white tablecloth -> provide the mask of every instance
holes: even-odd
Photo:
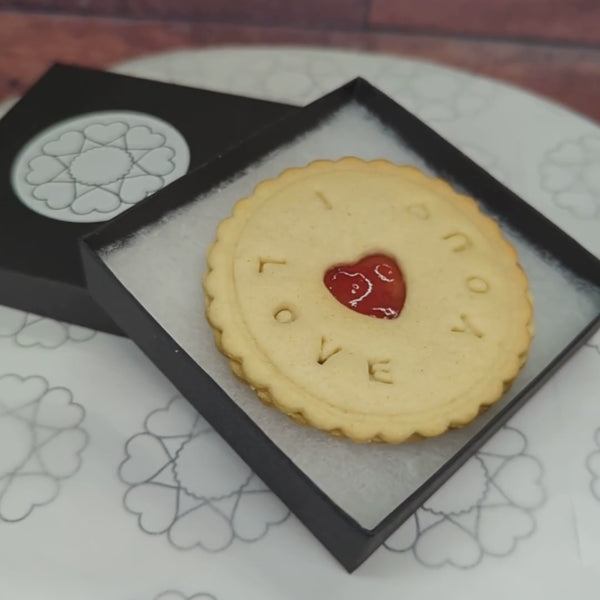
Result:
[[[539,391],[521,411],[355,573],[349,576],[310,534],[226,446],[130,341],[0,307],[0,598],[80,600],[136,600],[388,598],[502,598],[597,599],[600,565],[600,338],[597,334]],[[422,118],[596,255],[600,255],[600,128],[561,107],[514,88],[443,67],[395,57],[303,48],[225,48],[179,52],[142,58],[117,67],[118,72],[302,105],[360,74]],[[209,453],[211,462],[198,460]]]

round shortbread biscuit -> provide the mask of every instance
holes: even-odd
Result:
[[[218,348],[227,356],[235,374],[253,387],[261,401],[276,407],[299,422],[357,441],[402,442],[414,436],[432,437],[473,420],[482,409],[499,399],[515,378],[527,356],[533,331],[532,310],[527,277],[519,264],[516,250],[503,236],[496,221],[482,214],[474,200],[455,191],[446,183],[407,166],[398,166],[383,160],[367,162],[353,157],[335,161],[316,161],[303,168],[287,169],[277,178],[260,183],[251,195],[236,203],[232,216],[222,221],[208,255],[208,269],[204,281],[208,319],[214,330]],[[398,318],[381,319],[361,314],[340,303],[324,285],[324,275],[331,267],[355,263],[362,258],[377,253],[392,257],[402,271],[406,285],[406,300]]]

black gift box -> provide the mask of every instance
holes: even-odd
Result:
[[[45,74],[0,122],[0,195],[4,214],[0,222],[0,303],[96,329],[119,333],[117,326],[95,305],[86,288],[77,245],[78,238],[91,231],[113,213],[90,212],[90,201],[110,203],[116,198],[133,202],[167,180],[165,173],[179,156],[160,144],[165,129],[179,137],[179,151],[186,153],[184,160],[191,166],[198,166],[291,109],[284,105],[57,64]],[[115,171],[103,180],[93,173],[101,162],[108,162]],[[134,186],[117,187],[123,182],[111,181],[128,171]],[[156,151],[149,156],[139,137],[144,134]],[[57,208],[68,201],[68,194],[73,194],[75,211]],[[22,194],[30,203],[25,205],[13,182],[21,181]],[[107,138],[108,128],[117,126],[116,139]],[[133,120],[123,122],[118,114],[131,114]],[[158,173],[147,173],[144,162],[155,169]],[[138,134],[130,148],[124,143]],[[180,165],[180,175],[187,171],[187,165]],[[89,120],[90,114],[100,121],[100,125]]]
[[[90,293],[263,480],[268,484],[349,572],[357,567],[499,429],[600,323],[600,261],[419,120],[360,78],[285,118],[215,160],[185,176],[82,240],[82,254]],[[360,445],[296,425],[275,410],[263,406],[242,383],[236,382],[215,348],[211,332],[203,320],[201,281],[205,247],[214,237],[214,225],[229,212],[236,199],[250,193],[258,180],[275,175],[285,167],[302,165],[319,158],[335,158],[348,154],[401,160],[441,176],[479,201],[483,210],[497,216],[509,238],[516,244],[535,291],[543,297],[535,305],[538,330],[527,364],[510,392],[468,426],[428,440],[396,446]],[[556,311],[570,311],[571,320],[558,322]],[[399,501],[389,506],[377,502],[388,494]],[[563,295],[557,304],[544,297],[555,292]],[[151,277],[164,277],[156,287],[146,285]],[[429,452],[431,460],[419,463]],[[367,486],[360,478],[371,478]]]

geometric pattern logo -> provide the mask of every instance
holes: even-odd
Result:
[[[92,113],[58,123],[35,136],[21,151],[13,163],[11,177],[13,189],[22,202],[35,212],[54,219],[72,222],[94,222],[108,220],[183,175],[188,169],[190,156],[188,146],[182,135],[171,125],[153,116],[135,112],[111,112]]]
[[[545,502],[546,494],[542,481],[543,468],[538,459],[527,453],[527,440],[522,432],[512,427],[504,427],[410,517],[385,543],[388,550],[395,552],[410,552],[423,566],[436,567],[447,565],[463,569],[475,567],[487,556],[503,557],[511,554],[521,541],[533,535],[536,529],[535,511]]]
[[[223,551],[236,541],[255,542],[265,537],[271,528],[284,522],[289,516],[290,512],[183,397],[175,396],[166,407],[151,412],[145,421],[144,430],[129,439],[125,447],[125,458],[119,469],[120,479],[128,486],[123,500],[125,508],[137,516],[139,526],[144,532],[155,535],[165,535],[172,545],[180,550],[198,548],[211,552]]]

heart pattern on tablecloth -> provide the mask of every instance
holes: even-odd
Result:
[[[444,519],[431,528],[424,531],[416,540],[414,546],[414,554],[421,562],[431,566],[439,567],[446,564],[462,568],[468,567],[478,563],[482,555],[482,549],[473,537],[451,520]],[[447,543],[448,538],[452,538],[452,544]]]
[[[72,394],[67,388],[51,387],[45,379],[39,376],[24,377],[14,374],[0,376],[0,457],[0,513],[0,521],[18,521],[24,519],[37,507],[50,503],[58,496],[62,481],[74,475],[80,468],[81,456],[89,441],[88,435],[81,425],[85,415],[83,407],[73,401]]]
[[[534,534],[536,528],[535,511],[544,503],[546,495],[541,462],[527,452],[527,438],[515,427],[505,426],[480,450],[385,542],[385,547],[392,552],[411,552],[422,565],[430,567],[451,566],[459,568],[472,568],[479,564],[485,556],[505,556],[515,551],[520,542]]]
[[[40,318],[27,322],[18,335],[18,341],[20,345],[28,347],[38,345],[49,347],[57,347],[65,343],[69,337],[68,328],[61,323],[52,319],[46,318]]]
[[[424,503],[423,507],[430,512],[438,514],[457,514],[468,511],[476,504],[482,500],[486,493],[489,483],[486,471],[481,461],[477,460],[470,460],[453,476],[453,486],[443,486],[438,490]]]
[[[165,408],[154,411],[149,414],[145,423],[145,427],[148,432],[159,438],[177,436],[189,436],[194,431],[198,431],[202,424],[197,422],[197,413],[190,403],[181,396],[175,396],[168,404]],[[210,425],[206,424],[204,431],[209,431]]]
[[[151,412],[145,420],[144,431],[132,436],[125,445],[125,458],[119,468],[119,477],[128,487],[123,500],[126,509],[137,516],[140,528],[148,533],[165,535],[173,546],[180,549],[200,548],[210,552],[222,551],[238,540],[246,542],[255,542],[267,535],[270,528],[284,522],[289,516],[289,511],[181,396],[176,396],[164,407]]]
[[[93,338],[97,333],[88,328],[61,322],[8,307],[0,306],[0,338],[12,338],[20,347],[39,347],[47,349],[55,349],[68,342],[84,342]]]
[[[232,526],[238,538],[245,541],[251,541],[259,539],[265,536],[269,527],[280,519],[285,519],[288,511],[266,486],[255,476],[244,489],[245,494],[244,501],[235,512],[233,516]]]
[[[42,506],[50,503],[57,497],[59,489],[58,482],[54,477],[41,473],[33,474],[18,474],[12,477],[11,483],[3,492],[0,498],[0,520],[11,522],[23,520],[38,506]]]
[[[27,459],[33,440],[33,433],[26,423],[22,420],[9,414],[4,413],[4,418],[0,419],[0,456],[0,474],[5,473],[12,473],[22,465]],[[0,402],[3,406],[4,404],[1,397]]]
[[[145,483],[133,487],[126,493],[125,500],[128,510],[138,515],[140,527],[149,534],[160,534],[168,531],[177,517],[176,489],[153,483]]]
[[[68,428],[76,427],[82,420],[84,415],[84,410],[80,405],[72,403],[72,394],[68,389],[56,387],[48,390],[44,394],[39,400],[36,417],[36,425],[53,429]]]
[[[252,473],[248,466],[235,455],[234,451],[212,430],[191,438],[179,448],[174,463],[174,474],[180,486],[193,496],[214,499],[225,497],[237,492],[241,487],[247,483]]]
[[[168,590],[158,594],[153,600],[218,600],[214,595],[204,592],[199,592],[191,595],[187,595],[182,592],[174,590]]]
[[[594,448],[587,457],[586,462],[586,466],[588,471],[591,476],[590,487],[590,491],[594,498],[600,502],[600,426],[594,433]],[[593,346],[599,354],[600,354],[600,347]]]
[[[564,140],[547,151],[539,168],[541,188],[548,193],[552,202],[559,208],[567,211],[576,218],[585,219],[592,219],[600,217],[600,137],[593,135],[587,135],[582,137]]]
[[[489,555],[500,556],[508,555],[513,551],[520,540],[529,537],[535,530],[535,520],[532,514],[515,505],[506,505],[497,507],[484,507],[479,513],[479,532],[478,539],[483,552]]]
[[[228,519],[208,501],[206,501],[178,517],[170,528],[168,533],[169,539],[173,545],[181,549],[190,549],[198,547],[210,552],[217,552],[229,547],[234,539],[235,533]]]

